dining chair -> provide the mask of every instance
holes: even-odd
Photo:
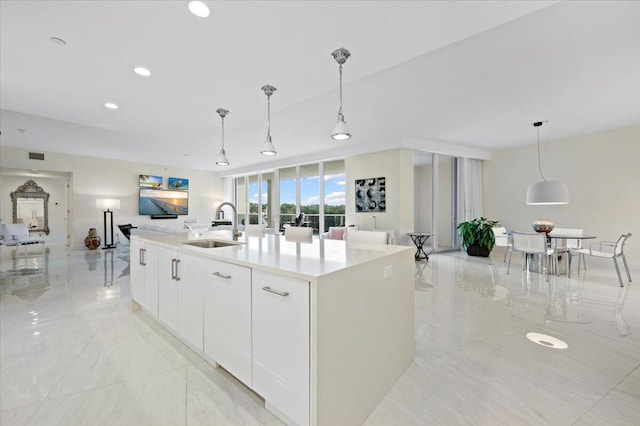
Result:
[[[265,235],[266,224],[249,224],[245,225],[245,232],[247,235],[256,236],[261,236]]]
[[[632,281],[624,252],[624,247],[626,240],[632,236],[631,232],[621,235],[616,242],[605,241],[592,243],[588,249],[585,248],[576,250],[576,253],[602,258],[609,258],[613,260],[621,288],[623,284],[622,278],[617,260],[618,258],[622,259],[626,272],[629,283]]]
[[[289,241],[304,242],[311,242],[312,238],[313,228],[307,227],[299,227],[291,226],[285,228],[284,233],[285,239]]]
[[[493,227],[492,229],[494,234],[495,240],[495,246],[504,247],[504,252],[503,263],[506,262],[507,254],[512,249],[511,235],[507,233],[507,229],[504,227]]]
[[[567,276],[571,277],[571,271],[572,257],[577,254],[578,258],[578,274],[580,267],[580,261],[582,261],[583,267],[586,271],[585,255],[576,251],[582,248],[582,238],[577,238],[573,239],[569,238],[556,239],[556,251],[558,255],[565,254],[565,259],[567,272]],[[552,238],[556,235],[562,235],[563,237],[572,236],[580,237],[584,236],[584,230],[576,228],[555,228],[547,235]]]
[[[511,232],[512,242],[512,248],[509,254],[509,259],[507,272],[507,276],[510,272],[511,252],[518,252],[522,253],[523,263],[523,270],[529,267],[529,260],[532,255],[538,255],[542,265],[542,270],[546,275],[546,280],[548,281],[550,261],[554,262],[557,271],[557,256],[554,246],[549,247],[547,243],[547,238],[545,234],[541,233],[529,233]]]
[[[348,229],[346,239],[348,241],[351,243],[360,243],[383,244],[388,244],[388,233],[383,231],[374,231],[362,230]]]

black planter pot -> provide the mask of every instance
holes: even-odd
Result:
[[[472,245],[468,247],[467,248],[467,254],[471,256],[488,257],[490,253],[490,251],[487,247],[476,245]]]

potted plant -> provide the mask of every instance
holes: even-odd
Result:
[[[495,237],[492,228],[500,223],[499,222],[480,217],[470,221],[462,222],[456,227],[459,229],[463,247],[467,249],[467,255],[476,256],[488,257],[495,244]]]

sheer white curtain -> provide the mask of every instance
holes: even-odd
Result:
[[[458,158],[458,202],[457,221],[458,223],[476,218],[482,216],[482,201],[483,197],[482,188],[482,160],[467,158]]]

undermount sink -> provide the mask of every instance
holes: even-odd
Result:
[[[182,242],[182,244],[187,245],[203,248],[217,248],[230,246],[239,245],[239,243],[230,242],[215,240],[195,240],[193,241]]]

